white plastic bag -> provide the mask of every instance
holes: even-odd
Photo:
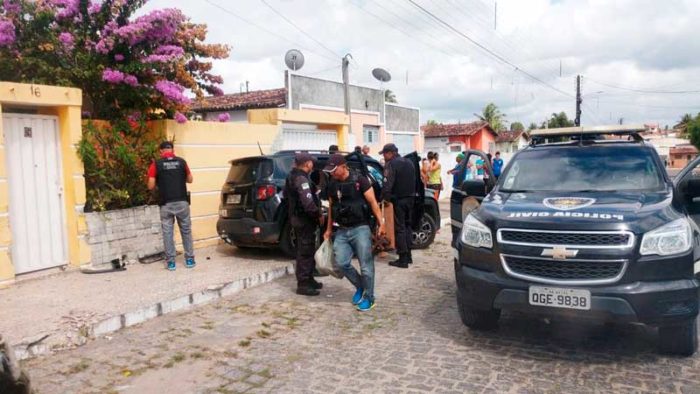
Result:
[[[316,268],[320,273],[330,275],[336,278],[341,279],[343,278],[343,275],[336,265],[334,261],[334,255],[332,243],[330,240],[324,240],[324,241],[316,252],[315,251],[314,259],[316,263]]]

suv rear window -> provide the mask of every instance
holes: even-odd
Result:
[[[501,190],[506,192],[521,191],[647,191],[662,189],[664,181],[650,149],[637,147],[613,147],[591,146],[589,147],[575,147],[527,150],[519,153],[501,177]]]
[[[242,184],[253,183],[262,178],[269,176],[272,172],[272,162],[267,159],[254,159],[252,160],[248,160],[236,161],[232,163],[226,181],[227,183]]]

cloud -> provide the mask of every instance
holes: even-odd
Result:
[[[353,53],[352,83],[380,87],[370,72],[376,66],[391,71],[394,80],[382,86],[394,91],[400,103],[421,107],[423,118],[446,122],[471,120],[489,102],[496,103],[511,121],[540,122],[554,112],[565,111],[572,119],[574,115],[575,74],[584,75],[583,124],[611,123],[623,117],[627,123],[655,122],[672,125],[684,112],[700,112],[700,94],[682,95],[634,93],[596,83],[651,90],[665,89],[700,90],[700,40],[696,40],[695,21],[700,20],[700,3],[691,0],[677,1],[671,5],[653,0],[562,0],[498,0],[497,30],[493,28],[493,2],[489,0],[415,0],[418,4],[515,65],[568,95],[562,94],[533,80],[511,66],[498,61],[460,36],[449,30],[405,0],[265,0],[272,6],[332,51],[325,49],[289,24],[258,0],[210,0],[198,2],[151,0],[145,9],[179,7],[196,22],[209,24],[209,41],[231,44],[231,58],[216,63],[215,70],[225,76],[225,92],[238,92],[242,82],[249,81],[252,89],[283,87],[283,54],[290,48],[302,49],[307,61],[301,73],[340,81],[340,58],[346,53]],[[237,14],[267,30],[262,30],[230,14]]]

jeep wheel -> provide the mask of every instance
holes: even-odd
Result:
[[[663,326],[659,327],[659,348],[662,353],[685,356],[691,356],[697,351],[698,345],[697,321],[694,319],[691,321],[670,326]]]
[[[464,303],[459,295],[457,295],[457,299],[459,314],[463,324],[471,329],[480,330],[488,330],[496,328],[501,313],[501,309],[481,310],[476,310],[469,307]]]
[[[424,249],[428,247],[434,240],[437,231],[437,227],[433,218],[426,212],[423,215],[420,222],[418,231],[413,231],[412,238],[412,242],[411,249]]]
[[[280,236],[280,242],[279,244],[280,248],[285,255],[291,258],[296,258],[296,235],[294,229],[288,221],[282,228],[282,232]]]

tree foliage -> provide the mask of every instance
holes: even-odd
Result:
[[[691,116],[689,120],[685,119],[686,121],[685,126],[686,134],[690,141],[692,145],[693,145],[700,150],[700,112],[695,118]]]
[[[565,112],[558,113],[552,113],[550,119],[545,122],[543,122],[541,128],[553,128],[570,127],[574,127],[574,122],[568,118]]]
[[[510,131],[516,131],[518,132],[523,131],[525,130],[524,126],[521,122],[517,122],[517,121],[510,124]]]
[[[389,103],[397,103],[397,99],[396,96],[393,91],[392,91],[388,89],[384,92],[385,97],[385,101]]]
[[[531,122],[529,126],[528,125],[528,130],[533,130],[538,129],[538,125],[534,122]]]
[[[426,122],[426,125],[430,126],[434,126],[439,124],[438,123],[436,120],[432,119],[431,119]]]
[[[506,115],[502,113],[498,107],[493,103],[488,103],[482,111],[481,115],[476,115],[482,120],[488,122],[494,131],[498,132],[505,129],[505,125]]]
[[[84,92],[84,108],[92,112],[93,117],[104,119],[122,119],[134,112],[149,113],[153,118],[155,109],[162,109],[169,118],[187,110],[190,101],[185,92],[190,91],[199,98],[206,93],[220,96],[222,78],[211,73],[212,65],[210,60],[228,57],[229,49],[226,45],[205,44],[206,25],[192,23],[179,9],[163,9],[136,16],[137,11],[144,5],[145,0],[0,0],[0,70],[0,80],[79,87]]]

